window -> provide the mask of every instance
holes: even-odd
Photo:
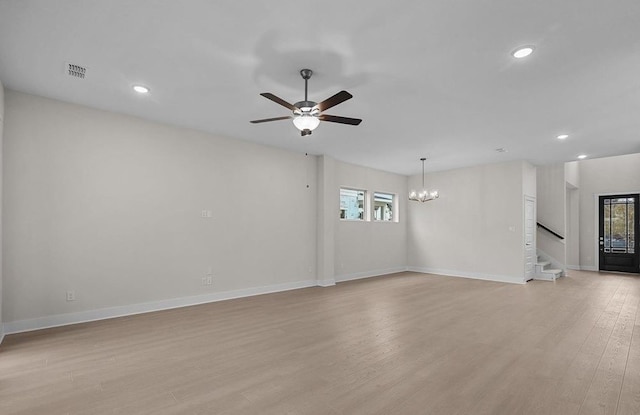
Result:
[[[364,220],[365,216],[365,191],[361,190],[344,188],[340,188],[340,219],[351,220]]]
[[[395,197],[393,194],[378,192],[374,192],[373,203],[373,219],[377,221],[394,221],[394,201]]]

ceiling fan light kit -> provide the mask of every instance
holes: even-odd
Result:
[[[437,190],[431,190],[433,191],[426,190],[425,185],[425,164],[426,158],[424,157],[420,159],[422,162],[422,191],[418,192],[414,190],[411,191],[409,195],[409,200],[412,201],[425,202],[433,200],[438,198],[439,194]]]
[[[301,131],[307,130],[312,131],[319,125],[320,121],[318,117],[311,114],[304,113],[293,118],[293,124]]]
[[[294,115],[266,119],[262,119],[250,121],[252,123],[260,123],[288,119],[292,119],[296,128],[300,130],[302,136],[310,135],[314,129],[318,127],[320,121],[324,121],[352,125],[359,125],[362,120],[360,119],[336,116],[323,114],[323,111],[354,97],[351,94],[343,90],[329,98],[319,103],[308,100],[308,80],[312,77],[313,71],[309,69],[303,69],[299,72],[305,82],[305,96],[304,101],[300,101],[293,104],[287,102],[271,93],[262,93],[260,95],[277,103],[291,110]]]

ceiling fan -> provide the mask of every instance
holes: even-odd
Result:
[[[249,121],[253,124],[288,119],[293,119],[293,123],[301,132],[302,136],[310,135],[315,128],[319,125],[320,121],[325,121],[353,125],[359,125],[363,120],[359,119],[323,114],[324,111],[345,101],[353,97],[351,94],[343,90],[323,101],[319,103],[309,101],[307,96],[308,88],[308,81],[311,77],[313,73],[311,69],[302,69],[300,73],[305,82],[305,100],[292,104],[289,103],[271,93],[261,93],[260,95],[277,103],[293,111],[293,115]]]

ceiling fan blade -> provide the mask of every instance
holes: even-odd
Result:
[[[325,110],[341,103],[353,97],[351,94],[343,90],[318,104],[318,108],[319,108],[321,112]]]
[[[260,123],[274,121],[281,120],[290,119],[293,117],[291,116],[281,116],[283,117],[279,117],[264,119],[255,120],[249,121],[252,123]]]
[[[273,94],[269,93],[261,93],[260,95],[281,105],[293,111],[299,110],[298,109],[298,108],[291,104],[278,97]]]
[[[333,122],[338,123],[353,125],[359,125],[362,121],[362,119],[351,118],[338,116],[329,115],[325,114],[321,114],[318,118],[323,121]]]

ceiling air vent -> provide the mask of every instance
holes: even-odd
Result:
[[[85,79],[87,71],[87,68],[76,64],[67,63],[67,74],[72,77],[74,77],[80,79]]]

